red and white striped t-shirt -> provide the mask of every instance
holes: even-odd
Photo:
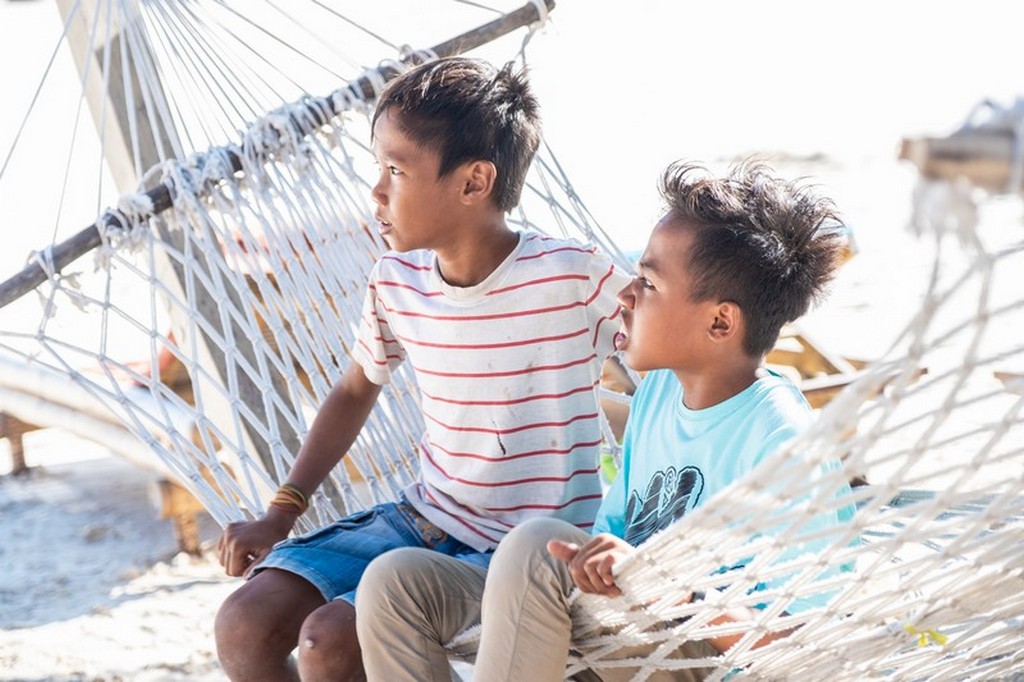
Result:
[[[426,431],[420,443],[420,479],[405,491],[409,500],[422,515],[464,543],[479,550],[492,549],[510,528],[530,517],[549,514],[589,530],[602,497],[597,465],[601,436],[597,392],[601,369],[619,325],[616,296],[628,277],[595,249],[577,242],[523,233],[515,250],[484,282],[469,288],[451,287],[440,276],[434,252],[426,250],[385,254],[373,268],[353,356],[371,381],[383,385],[402,360],[410,361],[419,386]]]

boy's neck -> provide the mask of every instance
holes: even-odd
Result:
[[[695,410],[705,409],[723,402],[745,390],[758,379],[767,374],[759,358],[747,358],[745,362],[736,363],[734,359],[730,362],[710,363],[711,370],[701,373],[675,371],[676,376],[682,385],[684,394],[684,404],[688,409]]]
[[[475,229],[466,236],[435,250],[438,260],[441,276],[449,285],[459,287],[470,287],[481,283],[508,257],[518,244],[519,235],[508,227],[502,218],[500,221],[486,227]]]

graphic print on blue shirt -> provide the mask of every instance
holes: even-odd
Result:
[[[626,530],[624,539],[631,545],[636,546],[647,540],[653,533],[666,527],[683,516],[697,505],[704,488],[704,476],[697,467],[687,466],[678,472],[672,465],[656,473],[649,482],[642,498],[635,489],[630,496],[627,505],[625,519]]]

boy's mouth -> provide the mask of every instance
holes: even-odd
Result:
[[[631,311],[625,308],[620,306],[619,310],[620,316],[620,328],[613,337],[613,342],[615,350],[621,350],[626,344],[628,340],[629,329],[631,320]]]

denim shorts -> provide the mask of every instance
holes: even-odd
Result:
[[[354,604],[356,588],[366,568],[373,559],[387,551],[402,547],[420,547],[437,551],[486,568],[493,552],[479,552],[451,536],[420,515],[408,502],[403,499],[398,502],[381,504],[352,514],[311,533],[279,542],[257,567],[251,572],[250,577],[267,568],[275,568],[298,575],[317,587],[326,600],[342,599]]]

